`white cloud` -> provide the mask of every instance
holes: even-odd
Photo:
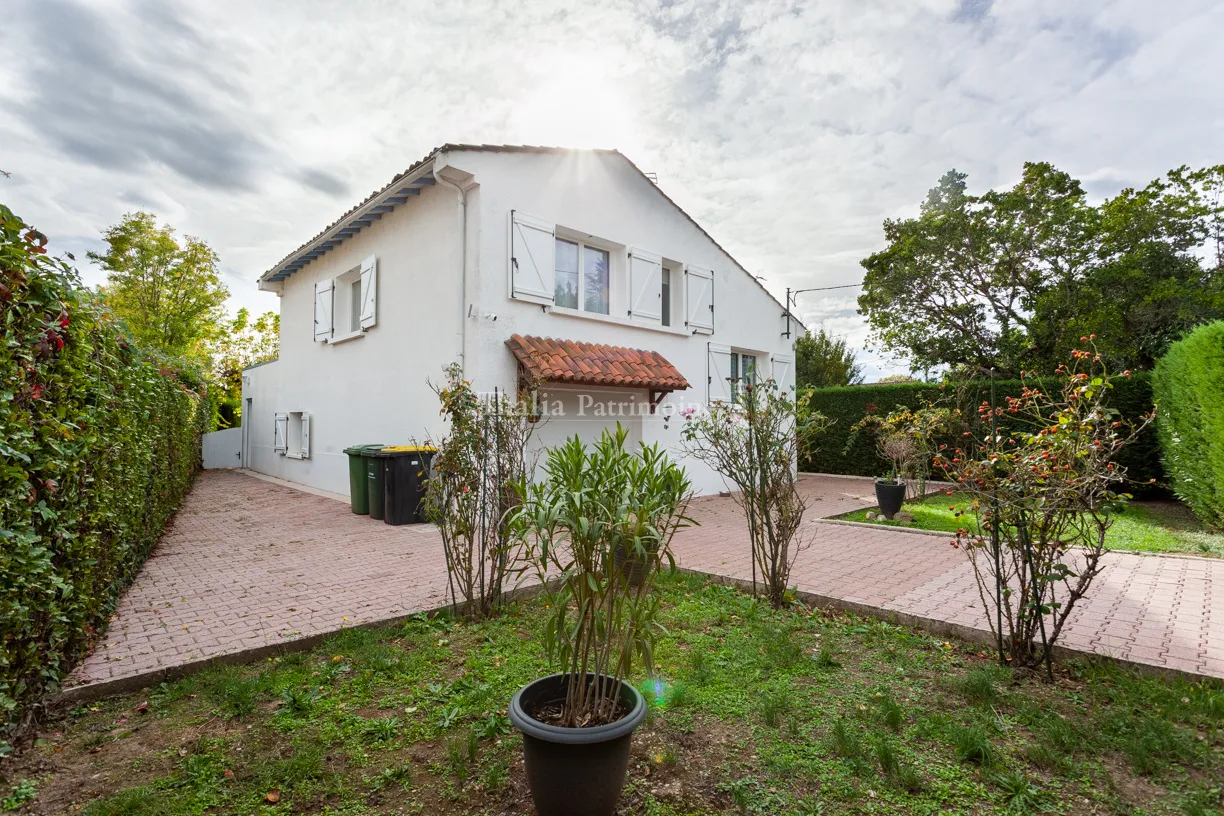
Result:
[[[1224,96],[1216,79],[1215,48],[1224,30],[1224,6],[1207,0],[1176,3],[953,0],[817,3],[788,0],[545,2],[286,3],[28,0],[8,16],[10,58],[0,63],[0,166],[14,175],[0,182],[0,197],[78,255],[126,210],[149,207],[187,233],[202,236],[220,252],[236,304],[276,309],[276,299],[254,289],[258,274],[389,177],[444,141],[567,143],[618,147],[644,169],[658,173],[661,185],[773,291],[860,281],[859,260],[882,246],[882,219],[914,213],[926,190],[951,166],[968,173],[974,189],[1013,183],[1026,160],[1047,160],[1083,179],[1094,196],[1146,182],[1174,166],[1218,163]],[[867,335],[850,293],[801,295],[801,314],[861,346]],[[864,354],[870,375],[896,370],[898,363]]]

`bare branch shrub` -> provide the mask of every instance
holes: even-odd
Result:
[[[804,543],[798,538],[806,503],[797,488],[797,456],[829,424],[821,414],[810,412],[810,390],[792,398],[770,381],[742,385],[735,403],[715,402],[703,413],[691,409],[681,412],[685,419],[683,434],[685,453],[705,463],[740,489],[733,496],[746,513],[753,556],[753,584],[755,593],[759,576],[771,605],[781,608],[785,603],[791,568]]]
[[[478,618],[490,615],[498,604],[510,569],[513,540],[507,525],[507,516],[520,502],[514,485],[527,477],[534,465],[526,452],[534,427],[526,404],[503,393],[481,396],[470,387],[457,363],[446,367],[446,385],[434,387],[449,425],[447,436],[438,442],[425,499],[427,516],[439,527],[446,557],[449,591],[453,604],[466,603],[470,615]]]

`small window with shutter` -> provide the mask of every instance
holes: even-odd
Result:
[[[308,459],[310,455],[310,413],[301,411],[294,411],[280,416],[285,417],[285,427],[283,449],[286,457],[296,459]]]

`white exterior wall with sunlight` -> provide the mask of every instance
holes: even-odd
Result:
[[[755,366],[761,376],[776,376],[793,391],[792,340],[783,336],[782,305],[623,156],[613,151],[476,148],[448,145],[412,171],[435,182],[403,206],[385,206],[377,193],[350,217],[368,224],[327,250],[304,248],[266,275],[263,282],[282,296],[282,349],[279,363],[248,371],[244,386],[256,400],[249,415],[255,442],[247,459],[253,469],[336,492],[348,492],[345,447],[364,442],[403,443],[441,431],[437,401],[427,382],[439,382],[446,364],[459,360],[478,391],[517,390],[519,365],[505,343],[513,334],[656,351],[680,371],[692,388],[672,393],[651,413],[647,389],[545,385],[541,389],[546,415],[535,433],[538,449],[575,434],[589,441],[621,422],[634,442],[659,443],[680,456],[681,408],[733,397],[727,377]],[[337,292],[358,284],[343,277],[373,258],[377,266],[377,323],[348,336],[316,338],[319,291],[332,298],[330,320],[345,320]],[[727,489],[718,475],[684,458],[697,489],[704,493]],[[308,412],[309,452],[301,448],[300,412]],[[377,220],[361,213],[384,209]]]

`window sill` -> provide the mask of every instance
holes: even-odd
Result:
[[[333,345],[346,342],[364,337],[366,333],[363,329],[358,331],[331,338],[328,342]]]
[[[563,307],[552,306],[547,308],[551,314],[618,325],[630,328],[681,336],[687,336],[690,332],[682,328],[642,323],[619,317]]]

